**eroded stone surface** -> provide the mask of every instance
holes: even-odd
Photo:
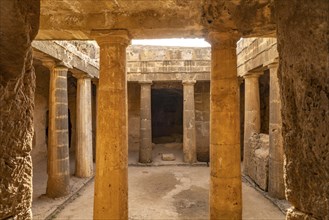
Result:
[[[329,36],[328,17],[329,1],[322,0],[301,3],[297,1],[276,1],[278,30],[278,49],[280,57],[279,81],[282,91],[282,104],[283,138],[286,158],[285,167],[285,174],[286,194],[287,198],[296,209],[288,214],[288,219],[310,219],[307,215],[311,216],[316,219],[329,219],[329,135],[329,81],[328,50]],[[300,217],[296,218],[297,212],[301,212]]]
[[[208,0],[200,1],[170,0],[156,1],[150,4],[148,0],[130,1],[121,0],[111,1],[99,0],[96,5],[92,0],[58,0],[54,1],[42,1],[41,30],[38,36],[39,39],[51,39],[56,37],[58,39],[89,39],[91,29],[118,29],[127,28],[131,33],[133,38],[148,38],[183,37],[196,37],[205,36],[206,28],[226,32],[239,32],[247,36],[270,34],[274,34],[275,30],[275,24],[273,15],[273,1],[269,0],[257,0],[253,1],[237,0]]]
[[[32,163],[30,154],[32,146],[33,128],[33,115],[34,101],[35,79],[34,69],[32,65],[32,53],[31,42],[37,33],[38,29],[39,4],[38,1],[32,0],[21,2],[17,0],[6,0],[0,2],[0,30],[1,34],[0,41],[0,143],[0,171],[1,175],[0,180],[0,219],[8,218],[31,219],[32,183]]]
[[[266,191],[268,187],[269,155],[269,135],[263,134],[258,134],[254,133],[249,139],[250,153],[250,162],[248,171],[248,175],[252,178],[259,187],[265,191]]]

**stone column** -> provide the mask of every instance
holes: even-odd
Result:
[[[245,83],[245,106],[244,129],[244,152],[243,161],[244,173],[249,174],[249,165],[251,158],[250,152],[249,139],[253,133],[260,133],[260,106],[259,83],[259,76],[263,73],[259,72],[260,73],[251,73],[245,76],[244,75]]]
[[[87,77],[79,76],[77,82],[77,105],[76,110],[77,108],[76,123],[76,147],[75,151],[76,159],[76,166],[75,175],[79,177],[89,177],[93,175],[93,161],[92,138],[92,126],[91,93],[91,79]]]
[[[144,163],[148,163],[152,162],[152,135],[151,114],[151,89],[152,81],[140,81],[141,88],[140,101],[140,139],[139,158],[139,162]]]
[[[208,38],[212,46],[210,101],[210,163],[211,167],[210,180],[210,190],[209,194],[210,200],[210,219],[242,219],[242,187],[241,182],[240,151],[239,94],[237,72],[237,63],[236,48],[237,36],[223,35],[216,32],[211,32]]]
[[[184,158],[184,162],[189,163],[191,164],[196,162],[196,142],[195,113],[194,92],[194,84],[197,82],[194,80],[186,80],[184,81],[183,82],[183,94],[184,98],[183,111],[183,146]]]
[[[49,114],[48,137],[48,177],[46,193],[51,198],[66,196],[69,192],[69,182],[70,178],[69,159],[68,126],[68,105],[67,82],[67,74],[68,68],[60,63],[56,65],[52,62],[44,62],[44,65],[50,69],[49,103]]]
[[[270,111],[269,134],[269,179],[268,188],[269,194],[273,197],[281,199],[285,198],[284,173],[284,153],[283,144],[282,129],[281,106],[281,102],[280,91],[277,72],[278,68],[277,62],[272,64],[268,65],[270,72]]]
[[[126,48],[130,41],[127,30],[108,30],[100,32],[94,32],[96,40],[100,47],[100,67],[97,112],[97,134],[96,139],[97,143],[96,162],[95,192],[94,199],[94,219],[128,219],[128,167],[127,124],[127,93],[126,70]]]

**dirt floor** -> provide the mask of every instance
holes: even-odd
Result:
[[[208,198],[209,176],[209,167],[168,166],[162,166],[160,167],[129,167],[129,219],[133,220],[148,219],[152,220],[175,219],[208,219]],[[243,219],[261,219],[282,220],[286,217],[280,212],[280,210],[253,188],[244,183],[243,186]],[[78,197],[70,203],[59,213],[53,219],[92,219],[93,205],[93,181],[80,192]]]

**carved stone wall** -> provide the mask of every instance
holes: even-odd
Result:
[[[258,134],[254,133],[249,139],[250,146],[251,150],[250,151],[251,155],[250,158],[251,158],[250,162],[249,175],[252,179],[262,190],[267,191],[268,186],[269,164],[269,135],[265,134]]]
[[[325,0],[307,1],[292,1],[276,0],[277,15],[278,49],[280,57],[279,80],[282,91],[282,104],[283,136],[286,160],[285,165],[286,197],[295,208],[288,213],[288,219],[329,219],[329,103],[329,67],[328,63],[329,57],[328,47],[329,43],[328,21],[329,1]]]
[[[35,79],[34,69],[32,65],[32,52],[31,43],[38,31],[39,19],[39,1],[33,0],[26,1],[10,0],[1,1],[0,14],[0,30],[1,34],[0,41],[0,140],[0,190],[1,194],[0,199],[0,219],[10,218],[31,219],[32,183],[32,163],[30,154],[32,146],[33,133],[33,118]]]

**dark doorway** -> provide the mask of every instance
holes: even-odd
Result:
[[[156,144],[177,142],[182,144],[183,128],[183,93],[182,89],[172,88],[161,88],[157,89],[152,89],[152,142]]]
[[[263,76],[262,74],[259,79],[259,83],[260,103],[260,110],[261,122],[260,133],[269,134],[269,79],[270,81],[269,74],[269,70],[265,70]]]

